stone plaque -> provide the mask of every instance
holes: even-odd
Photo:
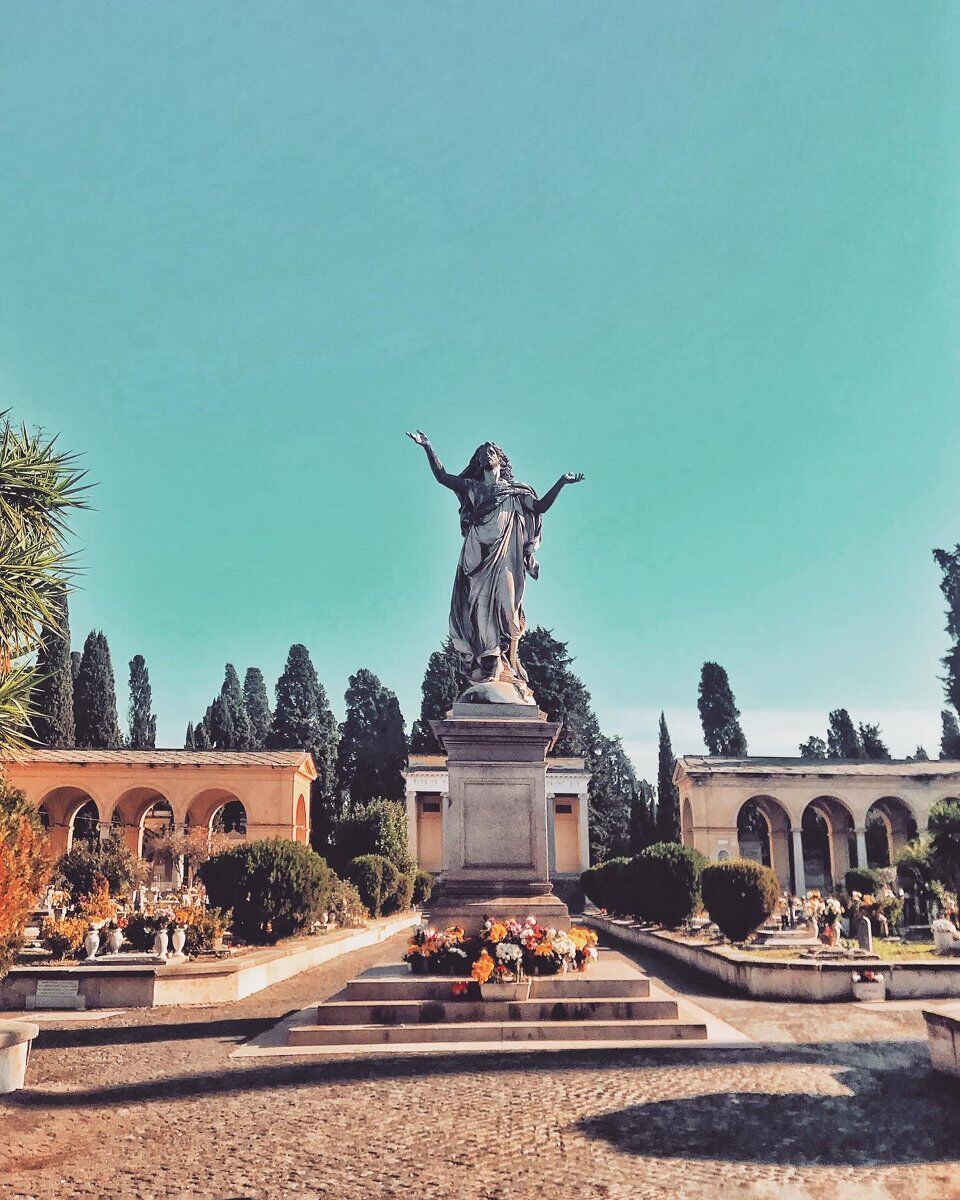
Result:
[[[78,994],[79,984],[77,980],[62,979],[46,980],[37,981],[36,997],[27,997],[27,1007],[39,1009],[64,1009],[81,1010],[85,1009],[85,998]]]
[[[494,869],[501,867],[520,868],[533,866],[531,789],[522,783],[465,782],[463,788],[465,816],[464,841],[464,866]]]

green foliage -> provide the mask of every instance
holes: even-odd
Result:
[[[388,903],[385,912],[406,911],[412,907],[414,890],[416,885],[416,871],[412,869],[404,872],[399,872],[397,886],[393,895]]]
[[[246,670],[243,686],[243,700],[251,731],[251,749],[263,749],[266,745],[271,725],[272,718],[267,690],[263,674],[259,668],[250,667]]]
[[[208,750],[213,748],[213,740],[210,729],[210,719],[212,706],[209,706],[202,720],[195,726],[193,731],[195,748],[198,750]]]
[[[129,720],[129,744],[132,749],[155,749],[157,719],[152,710],[152,692],[149,680],[149,676],[144,657],[138,654],[129,663],[129,685],[130,695]]]
[[[946,671],[943,681],[946,695],[954,710],[960,711],[960,543],[951,551],[935,549],[933,555],[942,572],[941,587],[946,603],[946,630],[953,643],[942,661]]]
[[[857,867],[847,871],[844,878],[844,886],[847,893],[852,894],[855,890],[864,895],[874,896],[881,890],[882,882],[879,873],[874,869]]]
[[[36,684],[31,698],[35,714],[32,720],[33,734],[39,744],[51,748],[69,748],[75,746],[75,731],[73,709],[73,677],[71,659],[67,596],[65,589],[56,601],[57,623],[43,628],[36,663]]]
[[[939,756],[941,760],[947,760],[960,759],[960,727],[955,713],[947,708],[941,711],[942,732]]]
[[[367,855],[380,855],[389,859],[399,871],[409,871],[414,865],[408,849],[406,808],[404,804],[392,800],[375,799],[354,816],[344,818],[336,826],[332,861],[339,871],[356,858]]]
[[[74,689],[74,710],[77,746],[82,748],[117,749],[123,745],[123,737],[119,727],[114,676],[109,647],[105,635],[100,631],[91,631],[86,640]]]
[[[631,804],[640,787],[634,769],[618,737],[610,738],[598,733],[587,764],[592,773],[588,788],[590,853],[592,859],[598,860],[621,855],[629,849]]]
[[[373,917],[379,917],[391,911],[401,886],[401,874],[387,858],[379,855],[368,854],[357,857],[347,865],[346,877],[356,887],[362,901]]]
[[[880,761],[891,761],[891,754],[882,737],[878,725],[861,723],[859,727],[860,742],[863,749],[864,757],[869,760]]]
[[[698,707],[705,741],[710,755],[720,755],[728,757],[746,757],[748,752],[746,739],[739,722],[740,712],[736,705],[726,670],[716,662],[705,662],[702,668],[699,689]]]
[[[413,723],[410,749],[413,754],[441,754],[442,750],[430,727],[430,721],[444,719],[463,688],[459,671],[459,658],[448,636],[440,650],[433,652],[429,657],[422,685],[422,699],[420,717]]]
[[[67,891],[73,904],[92,892],[98,875],[107,881],[111,896],[128,895],[144,878],[144,865],[136,859],[116,831],[111,831],[110,835],[98,845],[93,846],[85,842],[76,843],[71,850],[60,858],[55,869],[58,885]]]
[[[671,741],[664,714],[661,711],[659,725],[657,808],[656,830],[660,843],[680,842],[681,829],[679,793],[673,782],[673,775],[676,763],[673,753]]]
[[[862,743],[848,710],[842,708],[831,711],[828,720],[828,758],[835,760],[862,760],[865,756]]]
[[[349,796],[351,807],[355,810],[362,808],[377,796],[401,802],[405,793],[403,774],[407,757],[403,718],[396,695],[384,686],[374,673],[364,668],[350,677],[346,694],[346,717],[340,728],[340,739],[337,762],[337,783],[342,796]]]
[[[703,869],[701,883],[703,903],[711,918],[731,941],[740,942],[756,930],[774,912],[780,892],[779,882],[771,869],[750,860],[732,860],[727,862],[707,864]]]
[[[702,858],[690,849],[674,843],[658,843],[648,848],[632,860],[633,890],[633,911],[639,918],[673,927],[694,913],[698,901]]]
[[[623,856],[605,861],[581,873],[580,883],[586,895],[594,904],[612,914],[619,915],[633,915],[633,888],[632,865],[635,860]]]
[[[268,943],[301,932],[326,905],[334,876],[325,861],[307,846],[281,838],[243,843],[213,857],[200,866],[199,875],[212,904],[223,909],[232,909],[232,929],[237,936],[251,943]]]
[[[631,799],[629,846],[630,854],[637,854],[656,840],[655,818],[655,808],[653,788],[646,780],[641,780]]]
[[[232,745],[218,745],[218,748],[228,749],[249,750],[253,748],[253,731],[246,707],[244,693],[236,670],[233,664],[227,662],[219,696],[229,720],[226,725],[232,732]]]
[[[185,738],[184,747],[186,749],[192,750],[197,748],[195,738],[193,722],[188,722]]]
[[[928,822],[928,829],[931,845],[931,856],[938,878],[955,892],[960,882],[960,802],[953,800],[945,800],[933,805]]]
[[[809,760],[826,760],[828,757],[828,750],[826,742],[819,736],[813,735],[805,742],[799,745],[799,749],[801,758]]]
[[[433,892],[434,878],[429,872],[418,868],[414,873],[414,881],[412,895],[412,904],[416,907],[423,907],[429,900]]]
[[[362,926],[369,914],[355,885],[335,875],[332,881],[330,893],[327,903],[327,909],[336,924],[346,928]]]
[[[220,750],[235,749],[236,735],[230,709],[222,696],[217,696],[210,705],[207,715],[209,734],[213,748]]]
[[[315,848],[328,853],[333,828],[339,813],[335,777],[339,731],[324,689],[318,678],[307,648],[299,643],[290,647],[284,668],[276,684],[276,705],[266,745],[272,749],[305,749],[312,755],[318,774],[311,788],[311,841]]]
[[[552,631],[537,627],[526,633],[520,644],[520,656],[529,678],[529,684],[540,708],[546,712],[549,720],[563,723],[553,754],[557,756],[584,756],[590,759],[604,756],[605,748],[596,746],[600,730],[591,706],[590,694],[580,679],[570,668],[574,660],[568,653],[568,644],[554,638]],[[602,811],[605,806],[600,802],[596,807]]]

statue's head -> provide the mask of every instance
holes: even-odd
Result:
[[[499,474],[502,479],[513,482],[513,474],[510,461],[504,451],[497,445],[491,442],[487,442],[482,444],[477,448],[465,470],[461,473],[461,477],[477,480],[483,480],[485,471],[499,467]]]

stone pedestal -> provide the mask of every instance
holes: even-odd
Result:
[[[441,927],[457,922],[470,934],[478,930],[486,917],[535,916],[543,925],[569,929],[569,910],[552,892],[549,876],[546,789],[546,755],[559,733],[560,725],[550,721],[533,705],[458,701],[446,719],[430,723],[447,754],[449,791],[443,818],[443,871],[439,893],[429,909],[430,924]]]

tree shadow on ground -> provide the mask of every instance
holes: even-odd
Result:
[[[575,1127],[589,1136],[606,1142],[621,1152],[660,1159],[722,1159],[733,1162],[802,1167],[856,1167],[960,1161],[956,1122],[960,1086],[916,1065],[912,1071],[899,1067],[880,1070],[840,1069],[835,1076],[853,1095],[788,1092],[716,1092],[637,1105],[577,1122]]]

